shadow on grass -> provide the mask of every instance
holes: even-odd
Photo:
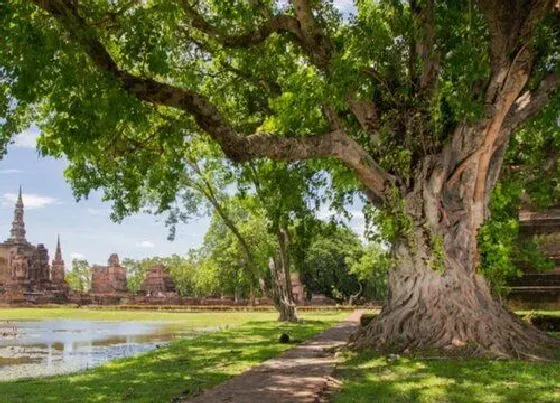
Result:
[[[334,397],[334,403],[359,402],[535,402],[560,402],[560,363],[535,363],[515,361],[463,360],[442,359],[438,360],[401,358],[396,363],[388,363],[384,357],[372,352],[363,352],[350,357],[338,371],[338,377],[344,380],[342,391]]]
[[[231,329],[216,333],[204,335],[194,339],[179,341],[156,351],[113,362],[92,370],[75,374],[38,379],[9,382],[0,382],[0,402],[118,402],[122,401],[151,402],[171,401],[174,397],[196,395],[202,390],[225,380],[294,346],[278,343],[278,336],[282,333],[288,333],[292,339],[304,340],[323,330],[333,323],[314,320],[298,324],[282,324],[274,322],[250,322]]]

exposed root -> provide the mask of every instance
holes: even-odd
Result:
[[[417,353],[437,351],[442,355],[480,356],[538,360],[557,359],[560,351],[560,340],[552,337],[521,320],[497,302],[485,307],[479,305],[476,310],[458,302],[447,300],[443,304],[435,305],[423,311],[406,306],[392,311],[385,310],[368,325],[351,337],[351,347],[356,349],[371,348],[384,352]]]

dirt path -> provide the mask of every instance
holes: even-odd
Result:
[[[350,335],[357,330],[362,311],[356,310],[343,322],[337,325],[273,359],[268,361],[210,389],[202,392],[199,396],[182,402],[197,403],[302,403],[319,401],[321,394],[326,388],[333,372],[336,361],[333,349],[347,342]]]

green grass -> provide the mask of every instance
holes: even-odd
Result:
[[[24,319],[60,318],[100,320],[173,320],[192,326],[193,322],[198,326],[222,325],[226,323],[239,325],[227,330],[173,343],[159,350],[112,362],[98,368],[74,374],[39,379],[8,382],[0,382],[0,402],[119,402],[123,401],[146,402],[167,402],[180,395],[190,395],[215,385],[259,363],[268,359],[293,346],[277,343],[278,335],[284,332],[289,333],[292,339],[302,341],[327,328],[346,317],[349,313],[318,313],[302,315],[306,322],[299,324],[280,324],[274,321],[276,315],[272,313],[195,313],[185,314],[146,312],[120,312],[90,311],[79,309],[60,309],[57,315],[54,309],[37,310],[25,309],[11,310],[0,310],[1,319]]]
[[[349,353],[343,366],[338,369],[338,376],[343,379],[342,389],[333,399],[334,403],[385,402],[504,402],[560,402],[560,363],[534,363],[518,361],[462,360],[443,359],[439,360],[400,358],[396,363],[388,363],[385,357],[370,351],[359,353]]]
[[[45,320],[49,319],[58,320],[62,320],[66,319],[73,320],[110,321],[156,321],[169,322],[197,327],[211,326],[228,324],[233,325],[245,323],[249,321],[266,321],[273,320],[277,317],[277,313],[267,312],[242,312],[238,313],[224,312],[194,313],[181,313],[150,311],[125,311],[79,308],[0,308],[0,322],[7,320],[18,320],[22,321],[29,320]]]

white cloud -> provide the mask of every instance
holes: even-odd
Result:
[[[149,241],[143,241],[141,242],[137,242],[135,247],[148,249],[156,247],[155,246],[155,244],[153,242]]]
[[[49,196],[36,194],[31,194],[23,193],[23,202],[26,209],[35,209],[42,208],[48,205],[55,204],[59,201],[56,199]],[[14,205],[17,200],[18,195],[15,193],[5,193],[2,197],[5,205],[7,203]]]
[[[0,175],[4,175],[13,174],[23,173],[23,171],[16,169],[8,169],[4,170],[0,170]]]
[[[25,148],[36,148],[36,139],[40,134],[40,130],[37,126],[32,126],[15,136],[13,145],[16,147]]]
[[[71,258],[74,259],[85,259],[85,256],[82,254],[78,252],[72,252],[71,254]]]

